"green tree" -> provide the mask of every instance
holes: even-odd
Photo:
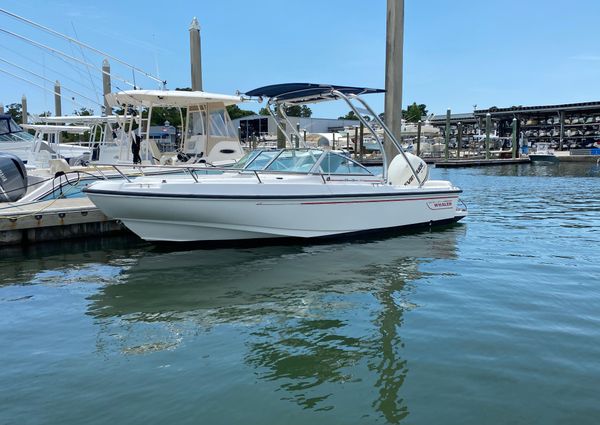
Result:
[[[78,110],[76,110],[72,113],[75,115],[82,116],[92,116],[94,112],[92,109],[84,107],[82,107]]]
[[[259,115],[265,116],[269,116],[270,114],[268,109],[266,108],[268,107],[264,107],[259,110]]]
[[[7,108],[6,113],[11,115],[15,122],[20,123],[22,122],[22,105],[19,103],[14,103],[7,105]]]
[[[301,108],[301,117],[305,117],[308,118],[312,116],[312,110],[306,105],[302,105]]]
[[[227,111],[229,115],[232,120],[243,117],[253,115],[255,115],[255,112],[250,110],[245,110],[241,109],[236,105],[231,105],[226,107]]]
[[[181,126],[182,122],[179,108],[173,107],[156,107],[152,109],[151,125],[158,125],[162,126],[168,121],[170,125],[171,125],[177,128]],[[185,109],[181,114],[185,115]],[[147,115],[147,111],[143,112]]]
[[[415,102],[407,107],[406,111],[402,111],[403,116],[407,122],[417,122],[422,119],[422,117],[427,115],[427,109],[425,104],[417,104]]]
[[[344,120],[357,120],[359,119],[357,115],[351,110],[345,116],[341,116],[337,118],[339,119]]]

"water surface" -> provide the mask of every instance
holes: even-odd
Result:
[[[597,384],[600,380],[600,293],[597,248],[600,244],[600,180],[587,163],[555,166],[527,165],[433,171],[433,177],[451,180],[462,187],[470,216],[460,224],[429,231],[332,243],[233,249],[164,249],[128,237],[71,242],[0,251],[0,424],[104,424],[108,423],[245,424],[386,424],[531,424],[597,424],[600,420]]]

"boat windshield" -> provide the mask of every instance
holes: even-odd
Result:
[[[252,160],[248,162],[248,165],[243,169],[250,170],[263,170],[272,160],[274,158],[282,151],[276,150],[274,151],[260,151]]]
[[[308,173],[313,167],[323,152],[321,150],[305,149],[300,150],[283,150],[279,156],[266,167],[266,170],[271,171],[298,172],[304,172]]]
[[[0,119],[0,141],[30,141],[34,139],[34,137],[17,124],[11,117]]]
[[[358,163],[347,157],[334,152],[326,152],[323,158],[320,162],[318,172],[325,174],[350,174],[373,175],[370,171]]]
[[[360,164],[338,152],[323,151],[318,149],[281,149],[279,150],[256,150],[248,153],[237,162],[233,167],[246,170],[300,173],[307,173],[311,172],[324,174],[353,175],[373,175],[373,173]]]
[[[231,165],[231,168],[242,169],[246,167],[246,165],[253,161],[261,152],[261,150],[255,150],[248,152],[241,157],[238,161]]]

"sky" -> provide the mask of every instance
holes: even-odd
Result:
[[[263,85],[288,82],[316,82],[381,88],[385,86],[385,50],[386,0],[219,0],[175,0],[168,2],[138,1],[2,0],[0,7],[70,36],[167,80],[167,88],[190,87],[189,24],[197,16],[201,26],[204,91],[228,94],[244,92]],[[599,101],[600,51],[600,2],[596,0],[576,0],[566,3],[555,0],[454,0],[405,0],[403,104],[425,103],[430,113],[443,114],[448,107],[455,113],[471,112],[476,104],[478,108]],[[101,100],[101,73],[62,59],[0,31],[0,68],[52,90],[51,81],[60,80],[63,87],[63,115],[84,106],[98,111]],[[37,86],[0,71],[0,104],[20,103],[22,94],[27,95],[30,114],[54,110],[53,95]],[[16,33],[100,67],[103,57],[0,14],[0,29]],[[159,88],[155,82],[112,61],[113,90],[131,88],[122,79],[147,89]],[[313,105],[314,116],[335,117],[346,114],[348,107],[340,103]],[[371,95],[368,99],[376,111],[383,111],[383,95]],[[261,106],[251,102],[240,107],[257,111]]]

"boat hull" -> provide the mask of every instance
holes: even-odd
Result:
[[[529,158],[532,163],[541,163],[539,162],[546,163],[559,163],[559,158],[552,154],[531,154],[530,153]]]
[[[316,238],[412,226],[427,225],[457,221],[464,217],[467,213],[457,208],[459,190],[438,191],[417,190],[404,193],[355,194],[351,195],[320,194],[293,198],[288,196],[223,196],[219,195],[199,196],[189,194],[156,196],[132,193],[117,193],[109,191],[96,190],[92,187],[85,190],[88,196],[105,214],[117,219],[143,239],[151,241],[185,242],[198,241],[222,241],[275,238]]]

